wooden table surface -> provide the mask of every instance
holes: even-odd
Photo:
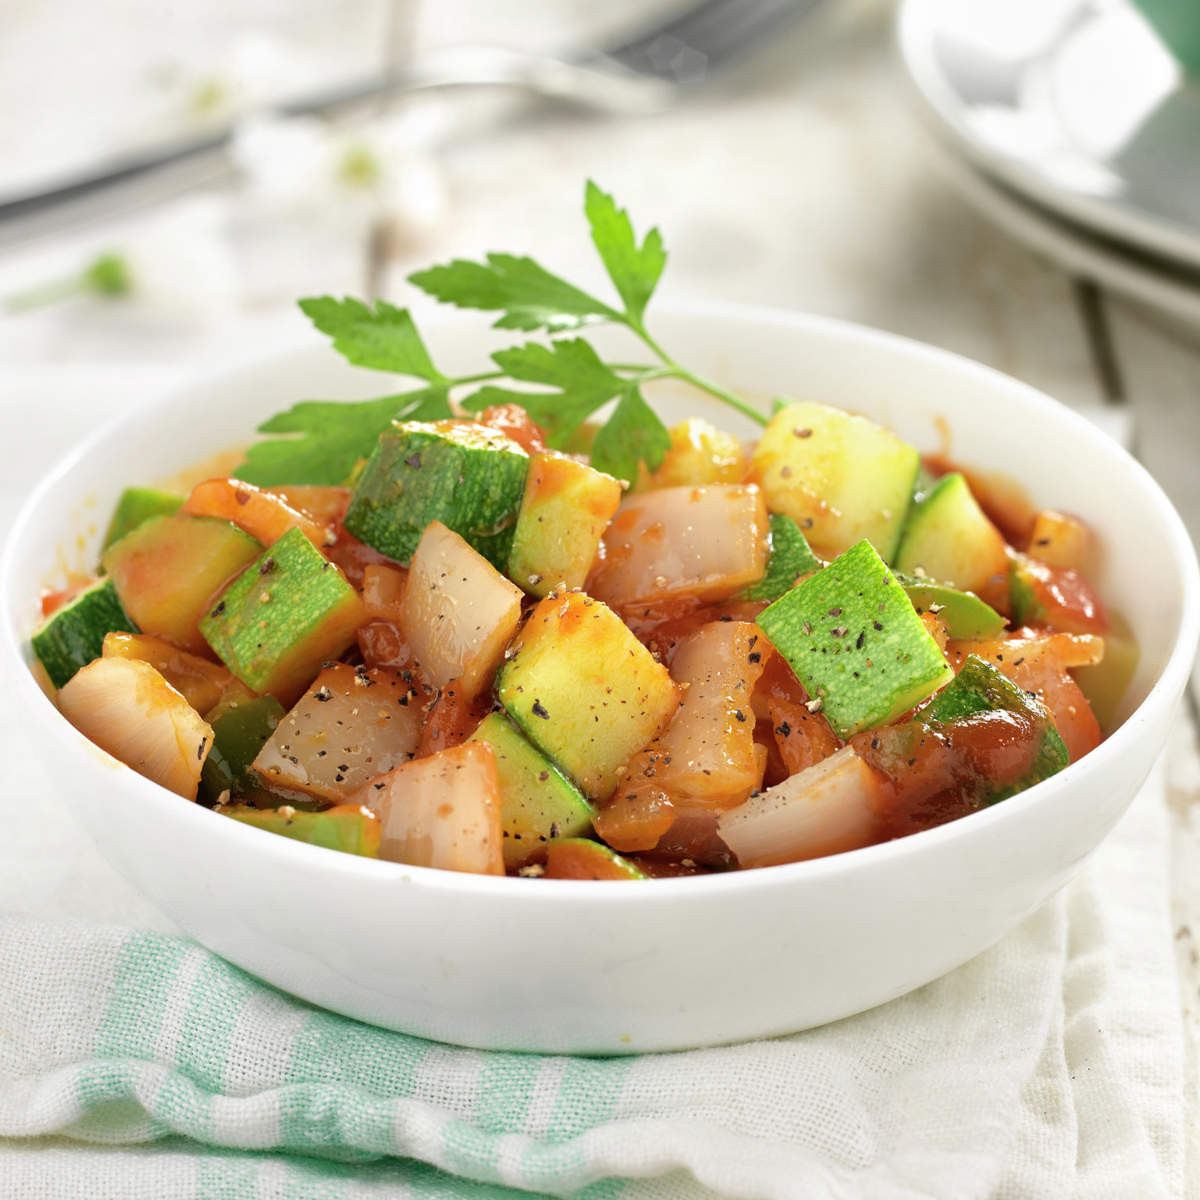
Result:
[[[1007,372],[1086,412],[1131,446],[1180,508],[1195,540],[1200,534],[1200,332],[1178,326],[1046,261],[979,217],[931,167],[926,139],[892,49],[890,5],[858,1],[824,10],[729,81],[656,118],[597,118],[505,105],[501,120],[492,101],[452,101],[455,132],[439,154],[448,198],[439,226],[391,259],[363,245],[358,278],[330,280],[330,286],[377,287],[384,296],[425,309],[402,281],[412,267],[455,254],[534,249],[540,259],[586,281],[595,280],[580,212],[583,180],[591,176],[617,195],[639,222],[661,226],[671,255],[661,297],[708,297],[816,311],[905,334],[970,356]],[[281,297],[203,332],[147,337],[80,308],[0,322],[0,401],[12,417],[22,378],[46,392],[46,363],[64,379],[128,369],[131,394],[152,390],[220,355],[297,326]],[[1173,871],[1183,1007],[1195,1052],[1200,1032],[1200,761],[1196,753],[1196,699],[1193,693],[1168,751],[1174,842]],[[86,216],[69,230],[43,238],[34,226],[0,231],[0,291],[80,260],[87,250],[121,239],[142,218]],[[553,40],[546,23],[579,21],[592,6],[539,4],[523,29],[512,29],[484,4],[452,0],[420,11],[413,36],[419,46],[450,40],[461,28],[482,28],[482,36]],[[127,894],[102,889],[115,887],[79,840],[72,886],[41,891],[46,911],[78,911],[77,889],[105,880],[92,914],[112,919],[145,918]],[[25,470],[31,473],[76,432],[45,427]],[[609,13],[614,23],[637,6],[623,3]]]

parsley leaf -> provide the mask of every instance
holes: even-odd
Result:
[[[548,434],[548,444],[559,449],[569,444],[577,430],[592,413],[614,398],[619,399],[615,411],[597,434],[591,451],[593,466],[630,482],[636,480],[639,460],[645,460],[650,470],[657,466],[671,443],[665,426],[641,396],[636,380],[622,378],[601,360],[588,342],[578,338],[557,340],[548,345],[533,343],[494,353],[492,357],[507,377],[520,382],[546,385],[554,390],[540,392],[518,391],[489,385],[479,389],[462,403],[468,411],[477,412],[493,404],[519,403]]]
[[[607,271],[626,307],[627,316],[636,327],[641,325],[645,309],[663,271],[667,257],[658,228],[650,229],[639,248],[627,211],[618,208],[612,196],[603,192],[595,183],[589,180],[586,187],[585,208],[593,242]]]
[[[330,295],[299,300],[299,306],[319,330],[332,338],[335,349],[354,365],[420,378],[432,383],[443,383],[446,379],[434,366],[407,309],[400,309],[382,300],[377,301],[373,310],[362,301],[349,297],[339,300]]]
[[[359,402],[305,401],[273,416],[258,427],[260,433],[294,435],[259,441],[248,448],[245,459],[233,473],[236,478],[264,487],[291,484],[338,485],[346,483],[359,459],[370,456],[380,435],[395,420],[433,420],[452,416],[445,385],[436,385],[416,391]]]
[[[484,264],[461,259],[410,274],[409,281],[440,301],[463,308],[502,312],[494,327],[530,331],[544,329],[552,333],[578,328],[591,323],[622,320],[619,312],[547,271],[529,257],[489,253]]]
[[[557,390],[541,393],[517,392],[495,387],[484,387],[463,402],[464,409],[475,412],[493,404],[515,402],[524,406],[533,419],[547,431],[550,446],[561,447],[588,416],[622,391],[626,383],[603,363],[589,343],[581,339],[560,339],[548,345],[530,343],[493,354],[494,361],[509,378],[522,382],[548,385]]]
[[[635,382],[629,382],[613,414],[598,432],[591,448],[591,465],[597,469],[632,483],[636,479],[639,461],[644,461],[648,469],[653,470],[661,463],[671,444],[669,433],[661,420],[646,402]]]

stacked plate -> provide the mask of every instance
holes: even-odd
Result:
[[[1073,271],[1200,327],[1200,79],[1189,80],[1138,12],[1124,0],[903,0],[898,35],[903,62],[935,129],[941,166],[969,200],[999,224]]]

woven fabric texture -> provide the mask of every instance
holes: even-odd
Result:
[[[683,1053],[610,1060],[481,1053],[383,1031],[308,1006],[266,986],[186,939],[128,929],[12,916],[0,921],[0,1136],[0,1177],[5,1197],[103,1196],[172,1198],[389,1196],[487,1198],[524,1193],[660,1200],[697,1196],[847,1198],[1181,1197],[1185,1196],[1182,1035],[1164,878],[1165,820],[1161,784],[1153,779],[1122,824],[1074,884],[992,949],[936,983],[866,1014],[791,1037]]]

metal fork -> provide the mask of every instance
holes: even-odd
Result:
[[[489,46],[454,46],[403,66],[323,92],[280,102],[267,111],[286,116],[340,113],[382,96],[460,87],[501,86],[615,115],[658,111],[753,51],[816,6],[822,0],[705,0],[608,49],[554,57]],[[0,200],[0,219],[28,215],[123,184],[164,168],[220,154],[228,148],[235,130],[232,124],[207,134],[114,157],[48,189]]]

